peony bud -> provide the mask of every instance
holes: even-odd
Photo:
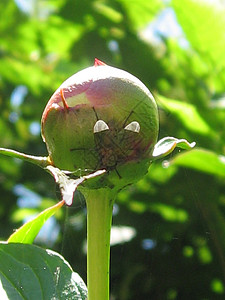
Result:
[[[87,68],[75,74],[65,81],[56,91],[50,99],[44,111],[42,118],[42,135],[47,147],[51,164],[60,169],[74,172],[80,170],[80,176],[103,168],[107,171],[100,183],[102,187],[107,186],[118,189],[139,179],[146,173],[150,164],[152,152],[158,136],[158,113],[155,101],[151,93],[142,82],[132,75],[122,70],[108,66],[96,59],[95,66]]]

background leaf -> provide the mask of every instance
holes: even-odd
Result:
[[[207,63],[211,71],[211,75],[215,78],[214,82],[220,90],[224,89],[220,85],[221,79],[223,83],[225,79],[224,73],[225,61],[223,50],[225,47],[225,38],[224,34],[225,26],[225,22],[224,18],[225,8],[222,2],[218,1],[206,1],[202,0],[198,1],[192,0],[186,0],[181,2],[178,0],[173,0],[172,4],[179,22],[183,29],[188,40],[194,48],[202,57]],[[198,16],[198,19],[192,16]]]
[[[166,110],[174,115],[188,130],[204,135],[211,135],[212,131],[210,127],[206,122],[201,116],[194,105],[176,100],[172,99],[170,99],[160,96],[158,96],[158,101],[160,106],[161,106]]]
[[[42,227],[48,219],[49,218],[55,214],[57,210],[61,208],[64,204],[64,200],[62,200],[62,201],[49,208],[48,208],[43,211],[37,216],[23,225],[23,226],[18,229],[9,237],[8,242],[11,243],[15,243],[32,244],[35,238],[39,232]]]
[[[192,168],[199,171],[221,177],[225,177],[225,156],[215,154],[214,152],[208,151],[204,149],[194,149],[194,150],[190,152],[186,152],[178,155],[168,163],[171,164],[188,168]]]
[[[76,299],[85,300],[87,297],[87,290],[84,283],[77,273],[73,272],[69,264],[65,261],[63,257],[56,253],[50,250],[45,250],[32,245],[18,244],[0,244],[0,290],[1,296],[5,299],[51,299]]]
[[[222,49],[224,49],[225,45],[225,39],[224,35],[225,21],[223,17],[225,10],[224,6],[218,1],[209,2],[202,0],[198,1],[190,0],[186,0],[181,3],[179,0],[173,0],[172,3],[176,13],[179,21],[185,33],[187,38],[194,48],[199,52],[207,59],[211,59],[217,66],[218,62],[223,69],[225,62]],[[197,15],[199,16],[198,20],[194,18],[193,19],[193,15]],[[198,27],[198,30],[193,30]]]
[[[159,10],[159,9],[163,7],[162,1],[156,0],[154,0],[150,2],[142,0],[134,0],[130,1],[126,0],[119,0],[119,1],[124,8],[124,9],[127,13],[128,17],[128,20],[133,27],[136,28],[142,27],[148,23]]]

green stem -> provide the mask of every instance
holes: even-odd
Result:
[[[47,157],[34,156],[25,154],[14,150],[4,148],[0,148],[0,154],[1,154],[12,157],[24,160],[39,166],[40,167],[44,168],[48,166],[50,163],[49,158]]]
[[[110,237],[112,217],[113,201],[114,199],[112,191],[108,189],[101,189],[97,190],[89,190],[89,192],[85,194],[87,206],[87,274],[88,296],[88,300],[109,300],[109,275],[110,253]]]

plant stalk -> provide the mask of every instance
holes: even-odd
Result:
[[[50,163],[49,157],[34,156],[25,154],[11,149],[1,148],[0,149],[0,154],[1,154],[12,157],[24,160],[34,164],[37,165],[42,168],[46,168]]]
[[[88,300],[109,300],[109,277],[110,255],[110,237],[112,218],[112,212],[114,199],[112,191],[108,189],[100,189],[96,190],[90,190],[85,194],[87,206],[87,276],[88,296]]]

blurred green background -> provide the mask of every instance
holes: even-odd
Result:
[[[177,151],[165,159],[155,162],[144,179],[120,193],[115,206],[113,221],[113,244],[111,248],[111,300],[158,299],[225,299],[225,155],[225,88],[225,1],[187,0],[114,0],[110,1],[66,0],[1,0],[0,5],[0,146],[36,155],[47,155],[46,148],[40,136],[40,119],[46,103],[56,88],[67,78],[79,70],[92,65],[96,57],[108,64],[128,71],[144,82],[154,95],[159,106],[160,124],[160,137],[171,136],[197,142],[197,146],[192,152]],[[55,203],[60,196],[52,178],[42,170],[25,162],[0,156],[0,238],[4,240],[28,218]],[[37,244],[59,251],[86,282],[86,257],[85,252],[86,218],[85,201],[77,192],[72,208],[63,208],[55,218],[51,218],[36,240]]]

